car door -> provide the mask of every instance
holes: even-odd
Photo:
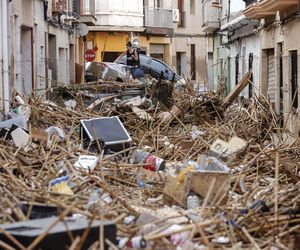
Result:
[[[166,65],[165,65],[161,62],[153,58],[152,57],[151,64],[151,69],[153,77],[158,78],[162,75],[160,74],[163,73],[163,79],[171,80],[170,75],[170,71]]]

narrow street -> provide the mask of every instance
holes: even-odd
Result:
[[[300,1],[296,0],[201,0],[42,0],[1,0],[0,5],[0,107],[1,111],[0,128],[0,249],[88,250],[144,249],[165,250],[258,249],[271,250],[300,249],[300,165],[298,68],[298,53],[300,46],[298,41]]]

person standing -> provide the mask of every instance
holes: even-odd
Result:
[[[134,69],[139,67],[140,62],[139,55],[136,48],[135,49],[130,41],[128,41],[126,45],[126,48],[127,50],[121,54],[119,58],[123,57],[121,56],[125,54],[126,54],[127,59],[126,60],[126,66],[127,64],[126,73],[126,81],[129,82],[130,76],[132,72]]]

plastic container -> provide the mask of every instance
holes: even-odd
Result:
[[[143,168],[147,169],[151,171],[163,171],[165,168],[165,161],[162,159],[151,154],[146,151],[140,150],[138,149],[134,151],[130,160],[131,163],[134,164],[143,164]]]
[[[93,208],[95,208],[95,204],[96,205],[100,198],[100,189],[95,189],[90,195],[87,206],[88,209]]]
[[[133,237],[130,241],[128,241],[126,245],[131,248],[136,249],[142,249],[147,247],[147,243],[145,239],[141,236],[135,236],[137,237]]]
[[[144,182],[141,177],[140,173],[137,173],[136,178],[136,180],[138,187],[143,188],[144,188],[145,185]]]
[[[198,208],[200,204],[200,200],[198,196],[194,194],[190,194],[189,196],[188,194],[187,201],[187,209],[193,209]]]
[[[230,170],[225,163],[221,161],[214,157],[208,157],[206,160],[206,165],[205,170],[208,171],[214,172],[229,173],[230,171]]]

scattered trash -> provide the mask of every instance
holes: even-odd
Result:
[[[18,128],[12,129],[14,130],[10,132],[13,141],[17,148],[18,147],[24,147],[28,145],[30,138],[29,134],[20,127],[16,127]]]
[[[95,156],[85,155],[80,155],[78,159],[74,165],[75,168],[77,169],[81,169],[85,170],[92,171],[94,170],[96,166],[98,161],[99,161],[99,158]]]
[[[0,122],[0,128],[10,128],[13,126],[11,125],[16,125],[25,129],[28,129],[27,118],[25,116],[21,115],[20,115],[16,117],[11,119]]]
[[[198,196],[194,194],[190,194],[189,196],[188,194],[187,201],[187,209],[193,209],[198,208],[200,204],[200,200]]]
[[[51,181],[50,180],[49,186],[52,191],[60,194],[69,195],[74,195],[73,191],[72,191],[70,182],[69,181],[69,176],[62,176],[64,177],[57,178]]]
[[[53,136],[59,136],[57,137],[59,141],[61,141],[65,139],[65,135],[63,131],[59,128],[55,126],[52,126],[48,128],[44,131],[48,134],[47,147],[50,147],[53,141]]]
[[[112,238],[107,238],[104,225],[104,247],[115,249],[119,246],[126,248],[168,249],[245,248],[267,249],[273,246],[293,249],[299,237],[299,203],[297,199],[300,187],[299,166],[299,140],[282,134],[290,132],[279,129],[278,119],[267,98],[254,96],[247,104],[227,104],[232,102],[238,91],[224,102],[223,98],[209,90],[200,95],[191,88],[172,89],[172,96],[169,86],[158,87],[159,82],[145,76],[145,83],[122,83],[101,81],[101,84],[76,85],[55,89],[50,93],[52,102],[36,96],[30,99],[30,119],[18,113],[26,110],[17,107],[8,114],[9,120],[1,122],[0,175],[2,196],[0,210],[1,222],[11,226],[11,230],[5,230],[19,241],[15,228],[19,233],[36,232],[35,239],[39,236],[49,239],[52,234],[52,228],[47,234],[43,224],[36,225],[20,224],[15,225],[14,221],[24,222],[28,219],[53,216],[62,220],[76,221],[80,218],[85,231],[87,223],[93,225],[91,219],[114,221],[119,228]],[[29,137],[26,147],[17,147],[10,134],[17,128],[21,128]],[[67,247],[71,248],[83,244],[95,236],[82,232],[79,239],[70,226],[69,230],[74,239]],[[76,101],[72,111],[68,111],[62,100],[63,96],[73,96]],[[98,249],[99,231],[102,224],[98,224],[92,249]],[[49,127],[60,128],[50,135],[44,131]],[[12,248],[24,249],[29,246],[15,246],[9,241]],[[151,120],[143,119],[141,113],[151,116]],[[213,144],[218,138],[222,147]],[[47,147],[48,135],[52,141]],[[14,140],[20,140],[21,136],[15,136]],[[163,97],[163,88],[168,91]],[[20,100],[17,104],[26,107]],[[62,243],[55,238],[54,243]],[[116,240],[116,233],[120,241]]]
[[[136,236],[130,239],[126,237],[119,240],[118,248],[123,249],[125,246],[134,249],[143,249],[147,247],[147,243],[145,239],[141,236]]]
[[[93,119],[83,120],[80,121],[82,126],[81,133],[84,148],[89,149],[93,151],[100,151],[99,146],[104,148],[106,150],[110,150],[116,152],[121,151],[131,146],[132,140],[127,131],[117,116],[112,117],[96,118]]]
[[[193,140],[195,140],[200,136],[202,136],[206,133],[201,131],[197,128],[198,127],[194,125],[193,124],[192,129],[191,135]]]
[[[144,166],[142,167],[151,171],[163,171],[165,168],[165,164],[166,164],[164,160],[149,153],[147,151],[136,149],[132,154],[130,161],[133,164],[141,164]]]
[[[220,236],[220,237],[212,239],[212,242],[218,244],[229,244],[230,243],[230,239],[227,237]]]
[[[171,237],[170,235],[170,239],[173,245],[183,246],[185,242],[188,238],[189,236],[189,232],[184,232],[176,233],[172,234],[171,233],[182,229],[183,227],[175,224],[171,226],[162,232],[164,234],[171,234]]]
[[[71,99],[69,100],[64,102],[64,104],[67,110],[72,111],[74,110],[77,104],[77,102],[75,100]]]
[[[124,223],[128,225],[129,224],[133,223],[136,218],[135,216],[131,215],[128,216],[124,218]]]

